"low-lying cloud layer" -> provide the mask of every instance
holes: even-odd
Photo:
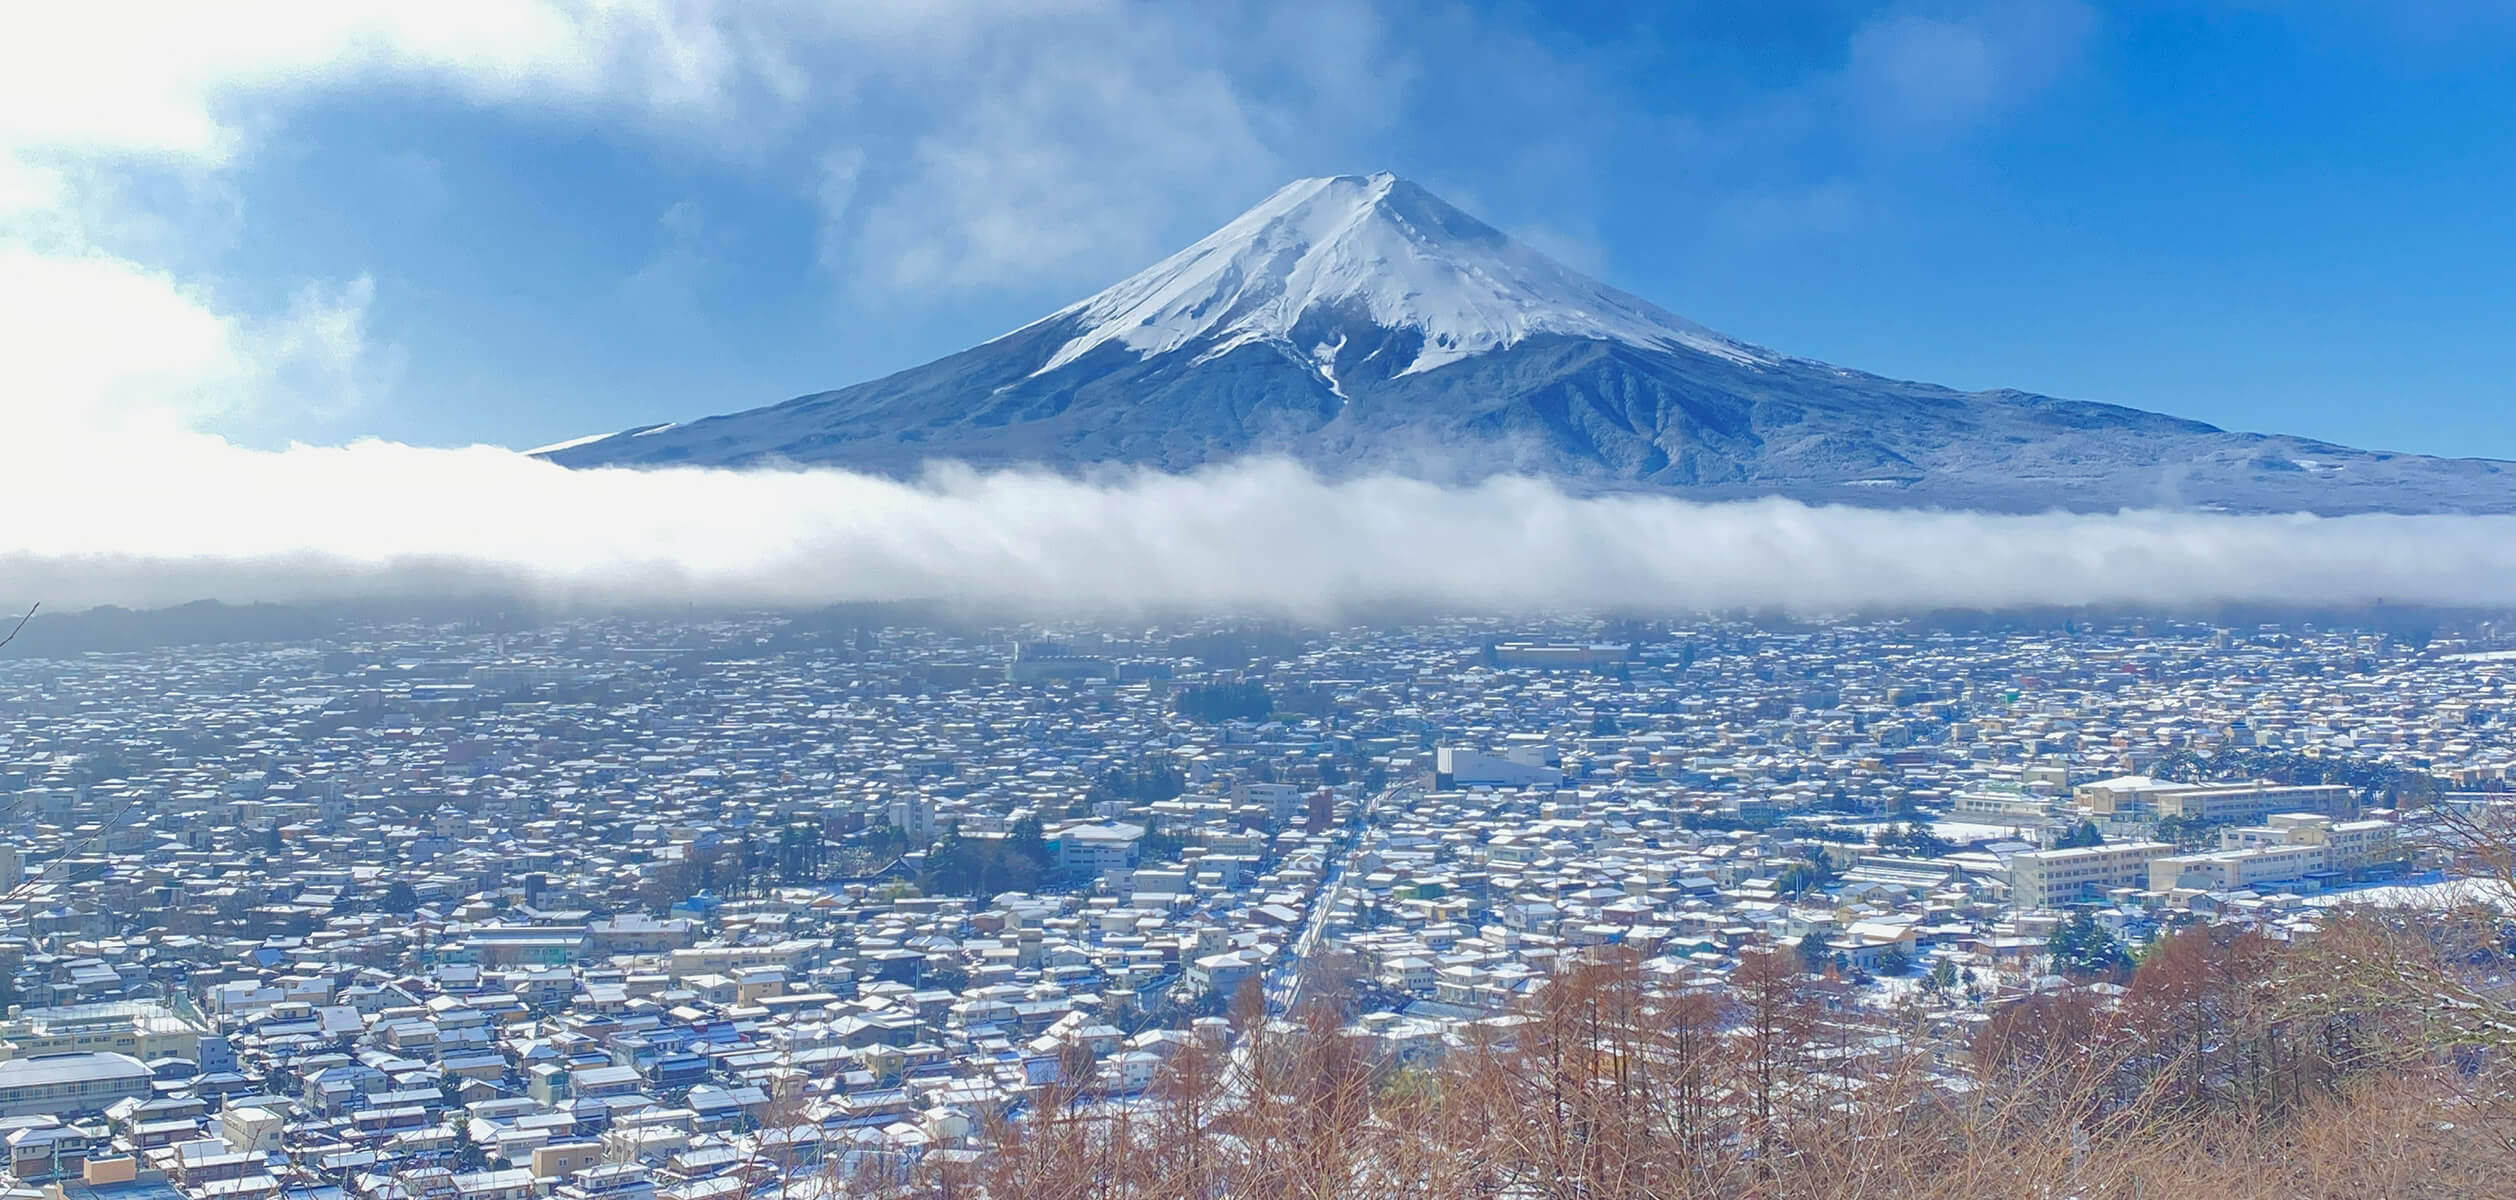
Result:
[[[426,449],[376,442],[262,452],[189,436],[104,455],[18,452],[0,485],[0,607],[155,606],[199,600],[302,602],[373,595],[514,594],[549,605],[801,605],[924,598],[1018,614],[1252,613],[1316,619],[1388,610],[1504,613],[1567,608],[1695,609],[1774,606],[1801,613],[2043,605],[2363,604],[2499,605],[2516,597],[2516,517],[2245,517],[2179,513],[2013,516],[1810,507],[1783,501],[1701,504],[1656,497],[1575,498],[1528,479],[1457,489],[1390,477],[1327,483],[1286,462],[1258,462],[1187,476],[1140,474],[1085,481],[1028,473],[944,473],[910,484],[832,471],[568,471],[500,448]]]

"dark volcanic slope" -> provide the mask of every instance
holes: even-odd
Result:
[[[2516,511],[2516,463],[2366,452],[2292,437],[2241,434],[2139,410],[2007,391],[1964,393],[1791,358],[1725,338],[1562,268],[1399,179],[1379,176],[1300,181],[1200,243],[1097,296],[997,340],[890,377],[761,409],[601,438],[544,452],[567,466],[808,464],[908,475],[934,460],[1072,470],[1110,463],[1182,470],[1257,454],[1287,454],[1332,476],[1384,470],[1450,481],[1508,472],[1544,474],[1581,490],[1666,490],[1709,499],[1777,494],[1812,501],[2020,510],[2161,507],[2320,512]]]

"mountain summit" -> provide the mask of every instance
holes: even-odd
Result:
[[[1648,349],[1685,349],[1746,363],[1771,362],[1774,356],[1728,339],[1565,268],[1402,179],[1385,174],[1297,180],[1213,234],[1156,265],[1047,319],[1080,321],[1081,331],[1053,354],[1041,372],[1065,366],[1100,346],[1115,343],[1146,357],[1198,345],[1200,362],[1249,344],[1271,344],[1318,365],[1324,383],[1336,388],[1335,363],[1351,356],[1337,342],[1303,346],[1298,334],[1328,318],[1345,317],[1364,328],[1396,335],[1362,352],[1405,356],[1394,375],[1411,375],[1544,335],[1610,340]]]
[[[1505,473],[1541,474],[1576,489],[1674,491],[1710,499],[1779,495],[1817,502],[2026,510],[2191,507],[2247,511],[2516,511],[2516,464],[2366,452],[2297,438],[2237,433],[2141,410],[2006,391],[1971,393],[1884,378],[1772,352],[1711,331],[1560,265],[1403,179],[1386,174],[1297,180],[1199,242],[1093,296],[982,345],[885,378],[756,410],[578,440],[535,452],[568,466],[822,464],[908,476],[934,460],[1072,470],[1110,463],[1178,471],[1257,454],[1287,455],[1334,476],[1384,470],[1452,482]]]

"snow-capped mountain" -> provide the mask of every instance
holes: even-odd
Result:
[[[1080,327],[1039,369],[1046,374],[1113,342],[1146,357],[1198,346],[1193,365],[1250,344],[1273,345],[1320,365],[1323,381],[1334,387],[1335,343],[1303,347],[1294,337],[1308,314],[1344,311],[1366,319],[1373,329],[1410,331],[1420,339],[1393,375],[1407,376],[1545,335],[1610,340],[1648,349],[1688,349],[1744,363],[1772,362],[1771,354],[1743,345],[1575,273],[1450,207],[1413,183],[1385,174],[1297,180],[1213,234],[1145,271],[1046,320],[1073,319]]]
[[[1789,357],[1718,334],[1570,270],[1400,178],[1385,174],[1298,180],[1199,242],[1100,293],[978,347],[885,378],[745,412],[577,440],[535,452],[568,466],[824,464],[907,476],[936,460],[1073,470],[1107,463],[1180,470],[1255,454],[1286,454],[1333,475],[1383,470],[1452,481],[1510,472],[1547,474],[1574,488],[1676,490],[1709,498],[1780,495],[1814,501],[2004,509],[2198,507],[2251,511],[2516,511],[2516,464],[2366,452],[2297,438],[2236,433],[2140,410],[2005,391],[1964,393]]]

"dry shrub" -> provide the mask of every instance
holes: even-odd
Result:
[[[2115,1003],[2083,990],[2010,1005],[1965,1045],[1913,1016],[1844,1008],[1786,955],[1751,952],[1725,981],[1670,982],[1627,953],[1571,964],[1511,1019],[1474,1024],[1436,1062],[1384,1063],[1324,1004],[1293,1022],[1248,1022],[1240,1045],[1182,1051],[1150,1094],[1117,1105],[1074,1089],[1050,1090],[1018,1120],[992,1128],[979,1166],[923,1171],[900,1194],[1065,1200],[1137,1198],[1615,1200],[2033,1200],[2516,1197],[2516,1125],[2490,981],[2508,978],[2481,949],[2504,943],[2496,922],[2446,931],[2397,917],[2346,915],[2303,947],[2228,928],[2186,930],[2155,949]]]

